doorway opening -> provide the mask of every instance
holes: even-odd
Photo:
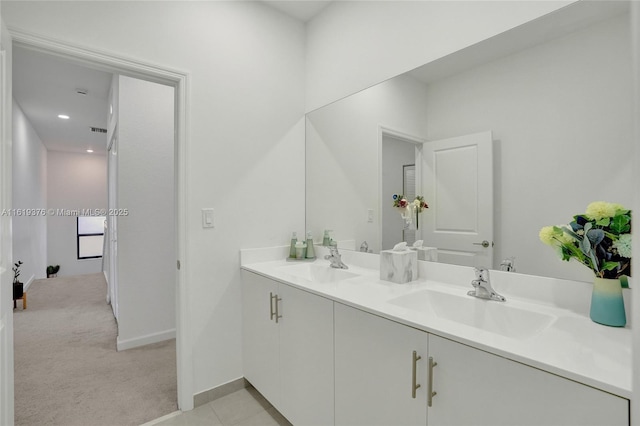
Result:
[[[177,384],[178,409],[187,410],[193,409],[192,385],[192,373],[189,366],[191,357],[190,345],[185,341],[186,317],[186,287],[178,284],[185,282],[185,269],[180,267],[179,259],[184,259],[186,240],[185,232],[186,182],[185,178],[186,164],[186,148],[187,88],[188,74],[166,69],[154,65],[137,62],[60,42],[15,31],[11,32],[14,47],[18,47],[38,51],[67,61],[114,74],[171,87],[174,91],[174,105],[173,114],[175,126],[173,145],[175,174],[174,181],[174,201],[175,257],[178,261],[178,268],[175,274],[175,305]]]
[[[380,127],[379,131],[380,173],[380,196],[381,204],[380,208],[381,216],[381,250],[392,249],[397,243],[405,241],[409,245],[421,239],[421,232],[413,217],[402,215],[400,210],[393,206],[395,196],[403,195],[408,201],[413,201],[417,195],[422,195],[422,146],[425,141],[420,138],[387,128]]]

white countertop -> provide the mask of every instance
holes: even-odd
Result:
[[[585,384],[619,396],[630,399],[632,375],[631,350],[632,342],[631,329],[608,327],[594,323],[588,317],[589,305],[584,306],[584,311],[565,306],[553,300],[533,300],[521,296],[528,291],[508,293],[513,286],[493,287],[507,298],[506,304],[521,309],[551,315],[554,319],[550,326],[540,332],[529,337],[515,338],[483,330],[454,321],[441,318],[432,309],[416,310],[403,307],[389,302],[399,297],[424,290],[430,290],[449,294],[464,295],[471,289],[470,280],[460,280],[454,284],[438,279],[422,279],[406,284],[397,284],[380,280],[378,270],[372,268],[372,261],[368,259],[366,267],[360,267],[347,263],[350,271],[358,276],[333,283],[317,283],[286,273],[286,266],[293,264],[285,260],[255,261],[261,257],[243,255],[242,268],[289,285],[352,307],[443,337]],[[422,262],[421,276],[438,275],[425,273],[426,268],[444,268],[428,262]],[[471,298],[477,304],[494,304],[504,303]],[[531,280],[527,276],[513,274],[509,278],[525,277],[520,282]],[[329,262],[319,258],[314,263],[328,266]]]

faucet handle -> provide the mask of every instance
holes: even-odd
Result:
[[[482,281],[489,282],[490,279],[489,274],[489,270],[485,267],[474,267],[474,271],[476,276],[476,279]]]

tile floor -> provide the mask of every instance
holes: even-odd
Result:
[[[191,411],[185,412],[158,422],[147,423],[159,426],[198,426],[202,425],[243,426],[292,426],[263,396],[252,387],[248,387],[196,408]]]

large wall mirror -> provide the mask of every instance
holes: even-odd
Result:
[[[424,245],[440,248],[438,260],[479,266],[479,262],[497,269],[504,258],[514,258],[517,273],[590,281],[592,272],[578,264],[562,262],[553,250],[538,241],[540,227],[567,223],[593,201],[610,201],[632,206],[633,129],[633,89],[630,21],[627,2],[583,1],[444,58],[391,79],[309,113],[306,122],[306,226],[318,240],[325,228],[333,230],[333,239],[347,242],[343,248],[359,249],[364,240],[374,253],[403,240],[424,239]],[[429,207],[408,225],[394,206],[392,196],[407,190],[406,181],[412,174],[414,195],[424,195]]]

